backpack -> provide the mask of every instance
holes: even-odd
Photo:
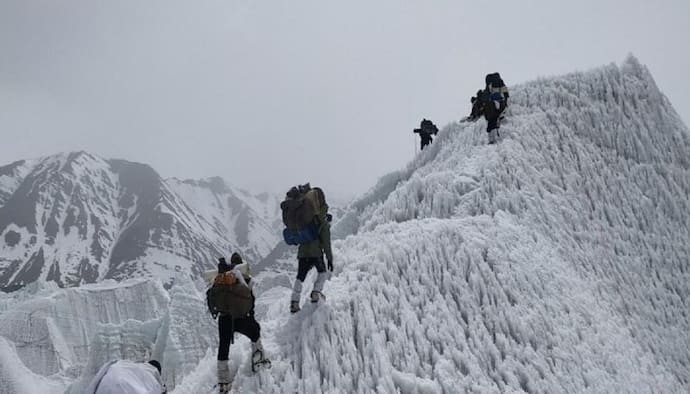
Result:
[[[495,73],[487,74],[485,78],[486,86],[486,90],[489,94],[491,100],[496,101],[502,101],[508,97],[507,88],[499,73]]]
[[[231,271],[225,273],[216,275],[213,285],[206,291],[207,303],[210,312],[214,316],[219,313],[237,318],[243,317],[250,313],[254,303],[254,297],[250,289],[239,281],[235,279]]]
[[[487,104],[487,103],[491,101],[491,98],[489,93],[485,90],[482,90],[477,93],[477,99],[482,105],[482,106]]]
[[[423,119],[423,120],[420,125],[421,129],[422,132],[428,134],[436,134],[438,133],[438,129],[433,123],[433,122],[427,119]]]
[[[499,73],[497,72],[495,73],[487,74],[485,78],[485,80],[487,87],[493,86],[495,88],[500,88],[505,86],[505,84],[502,79]]]
[[[281,204],[282,216],[283,222],[286,227],[283,231],[283,238],[288,245],[301,245],[318,239],[319,233],[319,223],[317,218],[327,212],[328,208],[323,191],[317,187],[311,188],[308,183],[300,186],[291,188],[286,194],[286,198]]]

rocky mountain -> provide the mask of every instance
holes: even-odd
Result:
[[[141,277],[157,277],[169,285],[177,275],[197,276],[204,270],[214,267],[216,258],[237,250],[250,261],[257,261],[266,256],[279,241],[278,198],[267,194],[256,196],[228,185],[220,177],[194,181],[190,180],[164,179],[148,165],[120,160],[107,160],[85,152],[74,152],[28,161],[21,161],[0,167],[0,289],[11,291],[36,281],[52,281],[61,286],[72,286],[109,279],[120,280]]]

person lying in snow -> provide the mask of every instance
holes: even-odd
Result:
[[[112,361],[106,364],[100,369],[87,388],[86,393],[91,394],[159,394],[167,392],[161,378],[161,366],[158,361],[152,360],[147,363],[139,363],[126,360]]]

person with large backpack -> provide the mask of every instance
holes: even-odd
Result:
[[[420,128],[413,129],[413,133],[420,134],[420,149],[422,150],[433,141],[432,135],[438,134],[438,129],[436,125],[430,120],[425,118],[420,122]]]
[[[484,116],[487,121],[487,132],[489,136],[489,144],[495,144],[499,136],[500,118],[507,107],[507,103],[509,96],[508,90],[499,73],[495,73],[487,74],[485,78],[486,86],[484,93]]]
[[[233,253],[229,265],[224,257],[218,258],[217,274],[213,277],[212,285],[207,292],[207,302],[209,310],[214,319],[218,316],[219,344],[217,358],[217,370],[219,393],[226,393],[230,391],[231,381],[228,359],[230,346],[234,339],[234,333],[238,332],[249,338],[251,342],[251,355],[252,371],[256,371],[259,366],[271,363],[265,356],[260,336],[261,328],[255,317],[254,309],[255,305],[255,299],[252,289],[252,281],[248,264],[243,262],[241,256],[237,253]]]
[[[286,195],[286,199],[280,204],[283,215],[283,221],[286,227],[283,233],[286,243],[293,245],[298,245],[298,270],[291,297],[290,312],[295,313],[300,310],[300,301],[303,283],[309,271],[314,267],[317,271],[317,277],[310,294],[311,302],[315,303],[324,297],[322,291],[327,275],[327,270],[333,272],[333,259],[330,234],[330,222],[332,218],[328,212],[328,208],[323,191],[317,187],[311,188],[308,183],[290,189]],[[324,254],[327,261],[327,266],[324,262]]]

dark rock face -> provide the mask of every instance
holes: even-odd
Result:
[[[5,166],[0,166],[0,176],[7,176],[11,177],[16,175],[16,169],[20,166],[26,163],[25,162],[24,160],[20,160],[22,161],[17,161]]]
[[[98,261],[103,261],[106,246],[104,244],[112,243],[113,239],[109,233],[103,228],[103,224],[97,216],[91,213],[90,220],[94,227],[94,233],[95,235],[92,240],[90,248],[91,255]],[[103,239],[103,242],[100,240]]]
[[[13,290],[35,281],[52,281],[61,286],[72,286],[107,279],[121,280],[133,277],[158,276],[166,283],[172,283],[174,276],[182,274],[194,277],[213,267],[216,258],[238,250],[255,262],[262,258],[251,244],[249,229],[268,225],[256,222],[262,220],[244,201],[234,195],[230,187],[220,178],[177,182],[178,187],[189,187],[195,192],[210,193],[214,196],[210,204],[226,207],[228,211],[208,218],[194,209],[206,209],[204,205],[196,207],[182,197],[148,165],[118,160],[105,160],[82,151],[44,158],[31,163],[19,162],[0,168],[4,189],[0,189],[0,241],[9,252],[6,256],[0,255],[0,290]],[[267,254],[272,245],[263,248]]]
[[[38,252],[34,253],[28,261],[9,284],[10,287],[17,286],[24,286],[37,280],[39,277],[45,265],[45,261],[43,249],[41,248]]]
[[[3,285],[0,285],[0,289],[7,292],[17,290],[23,286],[9,286],[10,280],[16,271],[17,272],[21,267],[22,265],[22,260],[11,260],[9,261],[5,261],[0,267],[0,283]]]
[[[118,271],[123,262],[132,261],[144,256],[150,234],[157,229],[157,225],[162,223],[161,214],[156,209],[157,205],[161,198],[161,188],[162,180],[152,168],[146,165],[131,163],[119,160],[112,160],[112,168],[119,177],[122,192],[119,201],[121,207],[127,209],[135,207],[134,213],[130,216],[123,217],[123,224],[128,224],[113,247],[111,257],[111,266],[105,278],[120,279]]]
[[[59,286],[63,286],[62,276],[61,276],[60,272],[60,268],[56,261],[51,266],[48,272],[48,274],[46,278],[46,281],[51,281],[56,282]]]
[[[4,166],[0,166],[0,181],[4,178],[5,179],[11,179],[15,181],[11,184],[15,184],[20,181],[22,177],[21,170],[26,164],[26,161],[22,160]],[[14,188],[9,184],[3,187],[3,183],[0,182],[0,206],[4,204],[9,197],[13,194]]]
[[[39,191],[34,185],[35,178],[31,178],[24,181],[20,186],[5,202],[0,208],[0,234],[11,224],[26,228],[30,233],[36,233],[36,202],[38,201]]]
[[[7,246],[12,247],[16,246],[20,241],[22,236],[18,233],[10,230],[6,232],[5,237],[5,242]]]

